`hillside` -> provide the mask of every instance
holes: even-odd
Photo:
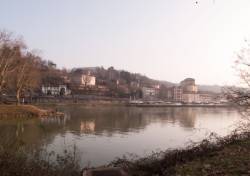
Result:
[[[202,91],[209,92],[217,93],[221,93],[222,91],[222,87],[217,85],[198,85],[198,89]]]
[[[90,73],[90,74],[95,76],[97,79],[97,83],[110,82],[117,80],[119,80],[123,84],[140,84],[140,86],[150,86],[160,84],[158,85],[163,85],[167,87],[173,86],[178,84],[163,80],[156,80],[148,77],[139,73],[132,73],[125,70],[118,70],[113,67],[110,67],[106,69],[102,67],[81,67],[79,68],[74,68],[70,71],[73,72],[80,72],[84,74]],[[201,91],[207,92],[220,93],[222,88],[221,86],[215,85],[198,85],[198,89]]]

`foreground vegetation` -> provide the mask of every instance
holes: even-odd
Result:
[[[224,148],[220,151],[214,151],[210,153],[206,156],[204,156],[194,159],[194,160],[181,165],[177,166],[174,168],[176,175],[231,175],[250,175],[250,139],[245,139],[247,140],[243,140],[232,143]]]
[[[49,159],[52,154],[47,154],[47,156],[42,156],[44,157],[39,156],[40,154],[29,156],[26,155],[24,151],[16,151],[14,152],[0,150],[0,170],[1,176],[35,176],[33,175],[40,176],[75,176],[80,175],[80,170],[76,160],[72,156],[71,154],[67,154],[67,152],[64,157],[57,156],[56,162],[53,162]]]
[[[240,134],[235,133],[225,138],[218,138],[213,135],[208,140],[203,140],[200,144],[194,145],[182,150],[171,150],[153,154],[148,157],[137,159],[139,158],[132,159],[124,158],[118,159],[109,164],[108,166],[122,167],[132,176],[166,176],[173,175],[184,176],[188,175],[192,176],[209,175],[250,175],[250,132],[245,132]],[[50,176],[76,176],[81,175],[81,167],[74,152],[69,152],[65,151],[65,156],[56,156],[53,152],[48,154],[40,151],[27,155],[24,150],[20,149],[16,150],[6,150],[0,146],[0,171],[2,176],[30,176],[34,175],[39,176],[45,175]]]
[[[188,175],[192,176],[209,175],[250,175],[250,165],[249,163],[250,159],[250,132],[246,132],[238,134],[235,133],[225,138],[218,138],[212,134],[209,139],[203,140],[199,145],[193,145],[185,149],[181,150],[171,150],[163,152],[153,154],[148,157],[143,158],[139,159],[130,159],[126,158],[118,159],[110,164],[113,166],[117,166],[125,168],[131,175],[142,176],[150,176],[154,175],[157,176],[162,175],[166,176],[171,175],[179,175],[184,176]]]

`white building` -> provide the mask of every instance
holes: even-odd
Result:
[[[87,75],[82,75],[81,78],[81,84],[85,86],[95,86],[96,84],[96,77],[95,76]]]
[[[86,87],[92,87],[96,85],[96,78],[95,76],[91,76],[90,73],[86,74],[78,73],[76,73],[71,76],[71,80],[70,81],[72,85],[80,89],[82,89]]]
[[[44,86],[43,84],[42,89],[42,93],[46,95],[51,95],[55,96],[58,95],[64,96],[62,95],[67,95],[71,94],[71,91],[68,89],[66,85],[52,86],[48,85],[50,86]]]
[[[152,100],[157,99],[159,94],[159,90],[155,88],[146,87],[142,87],[142,93],[143,99]]]

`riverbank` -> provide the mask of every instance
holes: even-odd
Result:
[[[153,108],[151,107],[158,108],[156,107],[162,108],[175,107],[173,108],[180,107],[188,107],[193,108],[191,107],[208,108],[233,108],[238,107],[232,104],[176,104],[174,103],[170,104],[166,104],[148,103],[144,103],[140,104],[130,103],[129,101],[125,100],[84,100],[76,102],[68,101],[62,101],[52,102],[54,101],[48,102],[44,102],[34,103],[34,105],[58,105],[70,105],[68,106],[76,105],[91,106],[89,107],[100,106],[125,106],[130,107],[149,108]]]
[[[37,106],[31,105],[0,105],[0,118],[19,118],[36,117],[42,117],[59,116],[63,116],[63,113],[58,112],[52,109],[47,109],[41,108]]]
[[[128,104],[128,106],[135,107],[146,107],[144,108],[149,107],[196,107],[213,108],[227,108],[236,107],[235,105],[229,104]]]
[[[153,149],[147,151],[153,150],[157,147],[165,149],[170,146],[161,146],[161,142],[169,142],[172,137],[186,143],[188,139],[197,140],[188,136],[186,129],[193,129],[195,123],[198,117],[205,124],[209,123],[212,125],[220,124],[221,129],[225,123],[225,129],[230,123],[225,120],[236,116],[235,111],[219,109],[214,110],[205,108],[169,108],[165,109],[151,108],[145,108],[110,107],[104,108],[100,107],[90,108],[81,105],[78,107],[72,104],[72,107],[65,106],[46,106],[46,103],[44,108],[58,109],[67,114],[66,118],[46,119],[39,119],[19,120],[8,124],[4,119],[1,128],[1,139],[0,146],[6,144],[11,144],[14,142],[22,147],[27,147],[27,151],[29,146],[38,145],[33,149],[38,150],[52,144],[55,155],[64,155],[64,152],[58,152],[57,149],[62,147],[64,149],[70,150],[69,144],[73,145],[80,142],[84,142],[84,145],[75,145],[76,149],[76,155],[80,163],[92,162],[91,167],[103,165],[112,160],[117,156],[121,156],[127,152],[136,153],[131,148],[141,150],[149,145],[155,145]],[[207,147],[193,149],[196,145],[191,146],[185,154],[182,149],[176,150],[177,154],[175,156],[172,151],[163,152],[150,156],[144,160],[142,159],[132,160],[122,160],[125,164],[121,164],[126,168],[133,173],[137,169],[139,173],[145,170],[144,175],[153,175],[152,173],[160,174],[171,170],[176,174],[175,167],[184,165],[186,163],[191,162],[203,155],[207,159],[206,154],[210,146],[208,142],[204,140],[202,145]],[[148,129],[151,120],[158,121],[157,129],[157,133],[154,133],[154,140],[151,135],[141,138],[140,131],[136,131],[137,141],[133,140],[133,143],[127,143],[129,136],[127,133],[139,127],[145,131]],[[114,136],[119,133],[125,134],[126,138],[123,138],[119,144],[109,136],[109,140],[103,140],[99,143],[94,142],[98,140],[98,136],[102,137],[107,134],[107,128],[108,132]],[[185,128],[185,135],[188,138],[184,138],[184,133],[178,133],[178,130],[172,130],[176,133],[174,134],[166,130],[169,126],[163,124],[169,124],[169,120],[182,125],[180,131],[183,131],[183,125]],[[93,140],[86,140],[85,136],[88,137],[98,133],[95,137],[93,145],[89,145]],[[18,168],[18,164],[14,163],[15,171],[25,172],[22,168]],[[37,164],[32,166],[33,160],[27,167],[31,169],[38,167]],[[63,145],[63,141],[74,141],[74,143],[67,142],[67,145]],[[97,157],[100,155],[111,158],[108,160],[102,159],[105,157]],[[79,166],[81,169],[89,165],[83,164]],[[69,136],[65,135],[60,139],[61,134],[73,134]],[[53,162],[57,162],[56,158],[50,157]],[[61,141],[58,145],[52,141]],[[197,155],[197,151],[204,151],[199,155]],[[157,142],[156,138],[165,141]],[[95,153],[92,155],[88,155],[87,152]],[[19,155],[12,156],[15,157],[19,160]],[[200,114],[205,114],[206,119]],[[107,151],[104,146],[109,146]],[[140,168],[135,167],[139,163]],[[213,131],[218,132],[214,127]],[[74,138],[73,133],[77,133]],[[9,159],[9,164],[13,159]],[[163,126],[163,132],[160,126]],[[60,169],[55,172],[61,172]],[[50,149],[45,151],[51,152]],[[30,156],[29,152],[25,153]],[[137,140],[139,139],[147,139],[145,140]],[[127,168],[126,163],[129,163]],[[53,166],[48,167],[53,169]],[[210,149],[214,151],[215,148]]]
[[[34,103],[34,105],[43,106],[41,107],[46,106],[56,106],[60,105],[67,106],[73,106],[77,105],[77,106],[79,105],[87,107],[104,106],[123,106],[127,105],[127,103],[126,101],[122,101],[116,100],[118,101],[112,100],[113,101],[109,100],[87,100],[83,101],[73,102],[67,101],[69,102],[64,101],[54,102],[45,102],[47,103],[42,102],[38,103]]]
[[[245,132],[240,134],[234,134],[225,138],[217,139],[216,142],[213,140],[204,140],[198,145],[191,146],[185,149],[171,150],[164,152],[156,153],[150,156],[144,158],[136,159],[128,159],[124,158],[118,159],[111,164],[111,166],[121,167],[125,169],[130,175],[143,176],[150,176],[154,175],[165,176],[173,175],[184,176],[189,175],[189,176],[212,175],[250,175],[250,132]]]
[[[171,150],[153,154],[147,157],[133,160],[124,158],[118,159],[114,161],[106,167],[98,168],[98,174],[102,174],[109,167],[121,168],[131,176],[180,176],[221,175],[226,175],[230,176],[237,175],[250,175],[250,132],[245,132],[240,134],[234,134],[225,138],[221,138],[216,141],[212,140],[211,139],[216,139],[216,135],[215,137],[208,140],[203,140],[200,144],[191,146],[185,149]],[[80,176],[82,168],[79,166],[75,156],[66,152],[65,155],[60,157],[57,164],[49,162],[50,160],[44,160],[38,157],[32,158],[28,158],[23,152],[9,153],[4,150],[0,150],[0,173],[6,176],[12,175],[27,176],[37,175],[60,176],[68,175],[75,176]]]
[[[39,153],[27,156],[28,155],[24,152],[26,151],[18,150],[10,152],[8,151],[4,151],[0,146],[0,175],[3,176],[80,176],[81,171],[79,165],[77,164],[75,159],[69,154],[65,154],[65,156],[57,156],[58,160],[58,163],[54,163],[49,159],[52,154],[48,154],[45,158],[45,156],[41,157]]]
[[[211,152],[206,156],[199,157],[193,160],[181,165],[176,166],[174,169],[176,175],[192,175],[193,176],[204,175],[250,175],[250,139],[248,138],[249,139],[239,141],[226,146],[221,150],[219,151],[215,151]]]

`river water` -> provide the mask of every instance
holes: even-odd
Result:
[[[107,106],[85,107],[80,105],[70,106],[57,106],[59,110],[65,112],[66,116],[62,118],[36,119],[24,119],[0,120],[0,144],[21,144],[34,149],[42,148],[48,151],[53,151],[57,154],[62,154],[66,150],[75,150],[80,163],[83,167],[88,165],[95,166],[106,164],[117,157],[121,157],[132,153],[142,157],[149,154],[153,151],[157,151],[182,147],[187,146],[192,141],[200,141],[206,137],[212,132],[214,132],[221,136],[227,135],[236,127],[237,123],[240,119],[240,115],[236,109],[228,108],[200,108],[182,107],[160,108],[136,108],[138,107]]]

